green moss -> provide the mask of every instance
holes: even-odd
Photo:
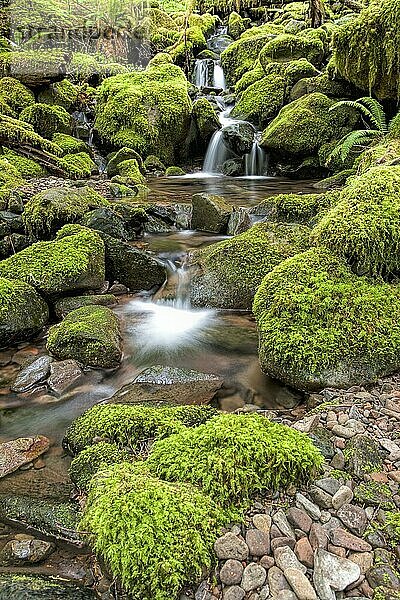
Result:
[[[167,168],[165,173],[167,177],[168,176],[180,176],[185,175],[185,171],[181,168],[177,166],[171,166]]]
[[[266,74],[258,60],[254,66],[251,70],[245,72],[242,76],[237,82],[235,86],[235,90],[238,95],[245,90],[251,85],[256,82],[264,78]]]
[[[271,74],[248,86],[241,95],[232,112],[232,116],[249,121],[260,127],[265,127],[278,113],[284,103],[287,81],[284,77]]]
[[[11,165],[15,167],[18,171],[20,175],[27,178],[38,177],[45,177],[47,173],[44,167],[32,159],[23,156],[12,150],[5,148],[3,150],[3,155]]]
[[[68,67],[68,73],[73,82],[78,83],[86,83],[94,78],[96,81],[102,81],[107,78],[120,74],[128,73],[127,67],[122,64],[118,63],[107,62],[107,58],[99,54],[94,55],[87,53],[74,52]]]
[[[0,158],[0,189],[5,190],[10,190],[14,188],[24,184],[24,180],[19,170],[15,164],[12,164],[13,161],[8,159],[7,154],[3,157],[5,158]]]
[[[92,478],[98,471],[116,463],[127,462],[132,455],[126,450],[120,449],[115,443],[99,442],[82,451],[72,460],[69,471],[70,478],[73,482],[80,490],[87,491]]]
[[[51,188],[39,193],[34,196],[26,203],[23,214],[23,219],[25,227],[29,235],[37,239],[48,239],[54,236],[57,231],[64,225],[68,223],[74,223],[80,220],[89,210],[103,206],[109,206],[111,203],[90,187],[87,186],[82,188]]]
[[[0,140],[3,145],[13,147],[21,145],[28,145],[32,147],[52,154],[58,156],[61,151],[57,146],[36,133],[31,125],[20,120],[14,119],[4,115],[0,115]]]
[[[314,93],[307,96],[304,96],[282,108],[279,114],[268,126],[263,133],[261,144],[264,148],[282,153],[304,156],[309,156],[315,153],[324,144],[334,139],[339,139],[353,128],[357,120],[356,114],[344,107],[333,112],[329,112],[330,107],[334,105],[334,101],[319,93]]]
[[[389,138],[383,142],[365,150],[355,161],[355,168],[358,175],[365,173],[373,167],[381,165],[389,166],[398,164],[400,157],[400,139],[393,139]]]
[[[390,374],[398,368],[400,363],[400,288],[383,283],[375,284],[365,278],[355,276],[344,261],[323,248],[315,248],[284,261],[265,277],[256,294],[253,306],[259,332],[260,346],[259,355],[262,368],[265,372],[299,389],[312,390],[328,387],[348,387],[374,381],[381,376]]]
[[[161,481],[148,473],[144,465],[132,465],[122,463],[98,474],[91,485],[84,518],[81,523],[82,531],[91,531],[94,548],[132,597],[144,600],[170,600],[177,597],[184,584],[192,584],[200,579],[203,573],[210,569],[213,555],[213,545],[220,525],[226,522],[226,516],[215,505],[209,497],[188,484],[172,484]]]
[[[204,424],[193,429],[185,429],[162,440],[156,441],[152,447],[147,464],[152,473],[168,481],[186,481],[198,486],[216,501],[228,507],[233,504],[237,508],[256,494],[288,487],[289,485],[305,483],[316,474],[323,461],[323,457],[306,436],[286,426],[271,422],[262,416],[254,414],[237,415],[233,414],[218,415]]]
[[[197,268],[192,277],[191,284],[191,300],[196,305],[229,308],[251,309],[253,298],[256,291],[264,276],[284,259],[308,248],[309,230],[306,226],[281,223],[275,223],[266,222],[254,225],[247,231],[228,240],[213,244],[195,253],[191,264]]]
[[[135,159],[139,168],[140,173],[138,175],[136,172],[136,176],[144,175],[145,173],[144,165],[141,157],[136,151],[128,147],[124,147],[117,151],[113,153],[108,156],[107,175],[111,178],[120,173],[118,168],[121,162],[132,160],[130,159]],[[135,172],[138,170],[132,162],[132,166]],[[129,167],[129,162],[127,166]]]
[[[53,49],[51,50],[35,50],[4,52],[0,52],[0,77],[7,77],[11,75],[13,78],[17,79],[27,85],[33,84],[36,85],[39,83],[54,79],[59,78],[61,73],[66,70],[66,57],[64,50]],[[32,22],[29,22],[30,27]]]
[[[367,481],[356,486],[354,490],[354,496],[355,500],[368,506],[378,506],[384,509],[390,510],[394,508],[392,500],[393,495],[388,485],[386,484],[373,481]]]
[[[98,173],[98,169],[96,164],[86,152],[78,152],[80,153],[68,154],[66,155],[58,161],[59,166],[64,170],[71,179],[82,179],[89,178],[93,174]]]
[[[46,323],[48,319],[49,313],[47,305],[36,291],[29,285],[21,281],[11,281],[0,277],[0,346],[3,347],[20,340],[25,339],[38,332]]]
[[[399,98],[400,83],[400,6],[397,0],[372,0],[355,18],[350,20],[336,30],[333,40],[333,61],[340,74],[360,89],[371,91],[380,99],[393,98]]]
[[[119,163],[116,168],[119,175],[126,178],[129,182],[129,184],[145,184],[146,180],[142,174],[140,170],[138,162],[134,157],[130,159],[124,160]]]
[[[96,115],[96,126],[102,138],[120,147],[126,146],[135,150],[142,155],[156,154],[162,160],[173,162],[174,157],[179,150],[187,135],[191,105],[187,90],[187,81],[180,68],[170,64],[163,64],[149,67],[144,71],[131,73],[127,75],[113,77],[103,82],[99,90],[99,99]]]
[[[55,133],[52,138],[52,141],[62,150],[62,155],[84,153],[90,154],[90,149],[88,145],[83,141],[69,135],[61,133]]]
[[[111,294],[100,294],[102,295],[88,294],[90,295],[66,297],[62,298],[54,303],[54,311],[57,317],[61,320],[66,314],[83,306],[92,305],[113,306],[118,303],[117,298]]]
[[[305,58],[302,58],[288,62],[285,66],[284,73],[289,85],[293,85],[297,82],[302,79],[309,79],[314,78],[314,76],[318,74],[318,70]],[[324,91],[318,89],[317,91],[324,93]]]
[[[195,123],[197,132],[197,140],[198,140],[205,145],[209,142],[214,132],[220,128],[220,123],[214,108],[207,98],[202,97],[194,102],[193,106],[192,117]]]
[[[270,62],[286,62],[298,59],[305,58],[312,64],[319,65],[323,59],[324,53],[324,44],[318,39],[309,39],[300,35],[282,34],[276,37],[267,43],[261,51],[259,55],[260,64],[265,68]]]
[[[73,453],[77,453],[93,444],[93,439],[99,437],[115,443],[121,448],[126,447],[136,452],[146,448],[148,442],[160,437],[179,431],[184,426],[190,427],[200,425],[217,414],[217,410],[207,406],[163,406],[157,407],[146,405],[99,404],[86,411],[69,426],[66,432],[63,445]]]
[[[400,167],[396,166],[371,167],[363,176],[353,178],[341,193],[340,200],[321,220],[313,231],[313,238],[316,243],[327,247],[332,251],[346,260],[357,273],[375,276],[380,275],[390,277],[400,273]]]
[[[260,52],[271,36],[267,32],[260,35],[252,35],[247,37],[243,37],[233,43],[225,50],[221,53],[221,61],[229,85],[236,83],[243,75],[247,71],[253,68],[254,64],[258,58]]]
[[[254,214],[265,217],[269,220],[274,221],[309,224],[315,221],[316,217],[322,212],[330,208],[339,198],[339,192],[329,192],[317,194],[281,194],[267,198],[250,211]]]
[[[72,110],[77,102],[78,100],[79,88],[67,79],[53,84],[39,93],[38,100],[41,103],[60,106],[67,110]]]
[[[34,94],[19,81],[11,77],[4,77],[0,79],[0,98],[10,109],[10,116],[18,117],[22,110],[34,104],[35,100]]]
[[[156,171],[165,172],[166,168],[165,166],[156,155],[149,155],[144,162],[144,164],[146,171]]]
[[[231,12],[229,16],[228,25],[228,33],[235,41],[244,33],[246,29],[246,25],[244,19],[236,12]]]
[[[31,285],[40,291],[49,294],[78,289],[95,289],[100,287],[104,281],[104,245],[101,239],[96,233],[78,225],[64,226],[59,232],[54,242],[38,242],[0,262],[0,276],[23,281]]]
[[[24,109],[20,116],[21,120],[33,126],[35,132],[45,138],[51,139],[55,132],[67,133],[71,133],[71,117],[63,107],[54,105],[52,106],[45,104],[37,103]]]
[[[118,366],[122,357],[120,328],[118,319],[108,307],[92,305],[82,307],[68,313],[61,323],[50,328],[46,346],[47,350],[61,360],[74,359],[86,366],[105,368],[114,368]]]

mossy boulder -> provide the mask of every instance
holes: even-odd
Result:
[[[181,167],[177,166],[171,166],[166,169],[165,175],[168,177],[181,176],[185,175],[185,172]]]
[[[196,129],[196,143],[198,147],[205,149],[213,134],[220,128],[220,124],[216,112],[214,108],[207,98],[203,97],[195,101],[193,105],[192,116]]]
[[[112,294],[104,294],[100,295],[90,294],[89,295],[77,296],[70,296],[56,300],[53,307],[56,315],[59,319],[63,318],[70,312],[83,306],[94,305],[98,305],[111,307],[117,305],[117,298]]]
[[[59,166],[64,170],[71,179],[86,179],[93,175],[98,174],[98,168],[96,164],[86,152],[78,152],[80,153],[68,154],[59,160]]]
[[[0,114],[0,137],[2,141],[2,144],[8,147],[22,146],[27,145],[31,147],[51,154],[56,157],[61,155],[61,149],[56,145],[35,132],[31,125],[21,120],[12,118],[8,116]]]
[[[232,112],[232,116],[249,121],[260,127],[265,127],[278,113],[284,103],[287,84],[287,80],[283,77],[271,74],[266,76],[247,87],[241,95]]]
[[[3,347],[20,340],[24,340],[34,334],[38,333],[47,322],[49,315],[48,307],[44,301],[34,288],[24,282],[16,280],[9,280],[2,277],[0,279],[0,346]]]
[[[349,20],[337,29],[333,38],[333,63],[341,75],[360,89],[374,93],[379,99],[398,99],[400,86],[400,6],[396,0],[374,0],[363,8],[360,14]]]
[[[239,39],[241,35],[245,32],[247,23],[246,20],[241,17],[237,12],[234,11],[230,13],[228,21],[228,28],[227,32],[229,36],[230,36],[235,40]]]
[[[146,180],[142,174],[140,170],[138,161],[134,158],[130,158],[132,159],[125,160],[119,163],[116,168],[119,176],[124,177],[128,185],[145,184]]]
[[[321,220],[313,230],[313,240],[318,244],[326,247],[339,256],[343,257],[358,274],[362,274],[389,278],[400,275],[400,259],[399,255],[400,237],[400,166],[380,166],[372,168],[362,176],[353,178],[341,192],[339,201]]]
[[[199,193],[192,196],[192,212],[191,227],[196,230],[217,233],[225,233],[227,229],[229,218],[233,208],[220,196],[204,193]]]
[[[47,139],[51,139],[55,132],[59,132],[69,134],[71,133],[71,118],[68,112],[61,106],[51,106],[46,104],[36,103],[26,108],[21,112],[20,119],[33,127],[35,132]]]
[[[128,163],[127,168],[131,165],[131,170],[134,170],[134,175],[139,179],[138,183],[142,183],[143,178],[140,176],[145,174],[144,164],[140,155],[136,151],[131,148],[124,147],[117,151],[113,153],[108,157],[107,170],[107,174],[110,179],[116,175],[121,174],[119,167],[122,163],[132,160],[136,160],[137,165],[134,165],[134,163]],[[136,171],[139,170],[139,173]]]
[[[146,252],[133,247],[127,243],[103,233],[99,232],[105,244],[106,268],[106,276],[109,281],[117,281],[127,286],[133,292],[158,288],[163,284],[166,278],[166,273],[164,265],[158,260],[150,254]]]
[[[197,306],[208,306],[212,307],[250,310],[256,291],[264,276],[283,260],[309,247],[309,229],[302,225],[266,222],[255,225],[243,233],[228,240],[213,244],[194,253],[191,264],[194,268],[194,273],[191,280],[190,295],[192,303]]]
[[[119,320],[108,307],[91,305],[82,307],[68,313],[61,323],[50,328],[46,347],[53,355],[62,360],[69,359],[74,359],[86,366],[105,368],[114,368],[118,366],[122,358],[121,339]]]
[[[353,385],[364,385],[398,370],[400,365],[400,287],[382,283],[375,284],[366,278],[354,275],[345,261],[324,248],[314,248],[286,260],[265,276],[254,298],[253,309],[259,332],[259,356],[261,366],[264,372],[300,390],[313,391],[329,387],[340,387],[347,388]]]
[[[85,141],[76,138],[67,134],[59,133],[55,133],[52,138],[52,140],[61,150],[62,157],[63,156],[70,154],[86,153],[90,155],[91,153],[91,149]]]
[[[150,66],[145,70],[109,78],[99,87],[99,98],[96,110],[96,127],[102,139],[118,147],[130,147],[142,155],[156,154],[160,159],[172,163],[186,137],[189,126],[191,107],[191,103],[187,90],[187,81],[181,69],[173,64],[161,64],[154,66]]]
[[[340,192],[328,192],[326,193],[300,194],[280,194],[268,197],[256,206],[250,210],[251,214],[264,217],[271,221],[299,223],[308,224],[313,223],[320,214],[327,211],[339,198]]]
[[[273,151],[280,155],[310,156],[316,153],[323,144],[335,139],[339,140],[354,127],[357,121],[357,116],[346,107],[329,113],[330,108],[335,102],[323,94],[314,93],[307,96],[304,96],[282,108],[279,114],[268,126],[264,131],[262,136],[261,145],[267,150]]]
[[[255,130],[254,126],[247,122],[235,122],[225,126],[221,131],[224,144],[236,157],[240,157],[245,154],[250,153],[255,139]]]
[[[80,188],[60,187],[50,188],[35,195],[26,203],[23,214],[23,220],[27,233],[34,238],[39,239],[51,239],[63,225],[79,221],[88,211],[101,207],[109,206],[110,202],[89,186]]]
[[[296,100],[302,96],[317,92],[324,94],[330,98],[352,98],[357,96],[357,92],[355,88],[348,83],[340,79],[336,80],[331,80],[325,72],[324,74],[314,76],[310,75],[304,78],[299,79],[295,82],[290,92],[290,100],[292,101]]]
[[[287,62],[302,58],[306,58],[310,63],[317,66],[322,62],[324,55],[324,45],[322,41],[316,37],[310,39],[301,33],[299,35],[283,34],[277,36],[272,40],[265,44],[259,55],[260,64],[265,68],[270,62]]]
[[[21,155],[17,152],[13,150],[7,148],[3,148],[3,155],[11,165],[17,169],[21,177],[29,178],[38,177],[45,177],[47,173],[46,169],[33,159]],[[2,161],[2,167],[5,163]],[[4,176],[4,174],[2,178],[0,175],[0,181]]]
[[[34,94],[25,86],[16,79],[12,77],[2,77],[0,80],[0,99],[2,103],[4,103],[9,110],[8,115],[17,118],[24,109],[35,104],[35,99]]]
[[[77,102],[80,88],[67,79],[51,84],[51,85],[38,93],[38,101],[41,103],[60,106],[66,109],[67,111],[72,110]]]
[[[385,166],[396,165],[400,165],[400,133],[398,137],[387,136],[387,139],[382,142],[367,149],[358,156],[354,162],[357,175],[361,175],[365,173],[373,167],[385,165]]]
[[[165,173],[166,167],[158,157],[154,155],[150,155],[145,159],[144,164],[144,166],[146,170],[146,172],[153,173],[161,173],[161,174]]]
[[[265,77],[266,74],[259,61],[257,60],[254,65],[253,68],[245,72],[240,79],[236,82],[235,89],[236,94],[240,94],[242,92],[255,82]]]
[[[52,294],[74,290],[95,289],[100,287],[104,281],[104,245],[98,234],[78,225],[66,225],[58,232],[56,240],[51,242],[38,242],[0,262],[0,277],[24,281],[45,294]]]
[[[0,76],[5,77],[11,76],[26,85],[33,88],[39,88],[64,79],[67,69],[67,56],[63,50],[51,49],[53,50],[33,50],[5,52],[0,52]]]
[[[34,600],[54,600],[54,598],[61,600],[95,600],[94,594],[90,589],[79,586],[65,580],[59,580],[51,576],[47,576],[38,574],[12,573],[2,573],[0,576],[0,600],[7,600],[12,596],[14,600],[23,600],[28,597]]]
[[[132,455],[127,450],[119,448],[115,443],[101,441],[85,449],[81,452],[72,460],[69,471],[71,479],[78,489],[87,492],[92,478],[99,470],[103,470],[107,467],[117,463],[126,462],[132,459]]]
[[[234,42],[225,50],[221,53],[221,62],[229,85],[235,84],[244,74],[248,70],[252,69],[258,57],[260,52],[264,46],[272,36],[268,33],[262,33],[258,35],[250,35],[247,37],[243,37]]]

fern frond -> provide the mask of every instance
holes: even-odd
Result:
[[[380,102],[373,98],[369,97],[362,97],[357,102],[366,106],[372,116],[371,121],[375,124],[376,128],[385,133],[387,132],[388,128],[387,124],[386,115]]]
[[[373,130],[357,130],[351,132],[342,138],[341,139],[329,155],[326,161],[326,166],[328,166],[334,158],[340,157],[341,161],[345,162],[351,151],[355,147],[368,145],[380,132]]]
[[[371,125],[379,131],[386,131],[386,117],[379,103],[370,97],[365,97],[355,101],[347,100],[339,101],[329,108],[329,112],[333,111],[340,107],[345,106],[361,112],[362,116],[366,118],[368,122],[365,123],[367,128],[371,130]],[[381,114],[375,104],[370,107],[365,104],[370,100],[378,105],[382,112]],[[382,113],[383,115],[383,125],[382,122]]]

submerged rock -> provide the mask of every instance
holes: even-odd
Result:
[[[50,367],[50,376],[48,380],[48,385],[50,389],[57,394],[61,394],[72,385],[75,381],[81,377],[82,373],[82,369],[76,361],[71,359],[58,362],[53,362]]]
[[[44,600],[55,600],[56,598],[60,600],[95,600],[95,595],[91,590],[80,587],[71,583],[70,581],[48,576],[38,575],[27,575],[18,573],[4,573],[0,575],[0,600],[8,600],[12,597],[15,600],[24,600],[28,598]]]
[[[253,144],[255,133],[255,129],[250,123],[242,122],[234,123],[223,128],[222,133],[222,137],[225,145],[236,155],[241,156],[250,152]]]
[[[34,437],[20,438],[0,444],[0,478],[5,476],[20,468],[22,466],[34,460],[49,449],[50,443],[46,437],[42,436],[36,436]]]
[[[175,404],[206,404],[212,399],[217,391],[223,384],[223,379],[217,375],[172,367],[158,365],[144,370],[135,380],[118,391],[108,402],[113,403],[124,403],[165,402]]]
[[[206,231],[214,233],[226,233],[230,215],[233,207],[226,203],[225,199],[219,196],[206,193],[193,194],[192,201],[193,208],[191,226],[193,230]]]

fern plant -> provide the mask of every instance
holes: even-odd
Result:
[[[383,140],[389,131],[392,122],[387,122],[386,115],[379,101],[370,97],[363,97],[355,101],[347,100],[340,101],[334,104],[329,110],[329,112],[336,110],[344,105],[361,113],[361,118],[364,125],[364,129],[355,130],[341,138],[335,148],[329,155],[326,161],[326,166],[329,166],[333,160],[339,157],[343,163],[345,162],[351,151],[356,149],[361,151],[367,148],[375,141],[379,142]]]

